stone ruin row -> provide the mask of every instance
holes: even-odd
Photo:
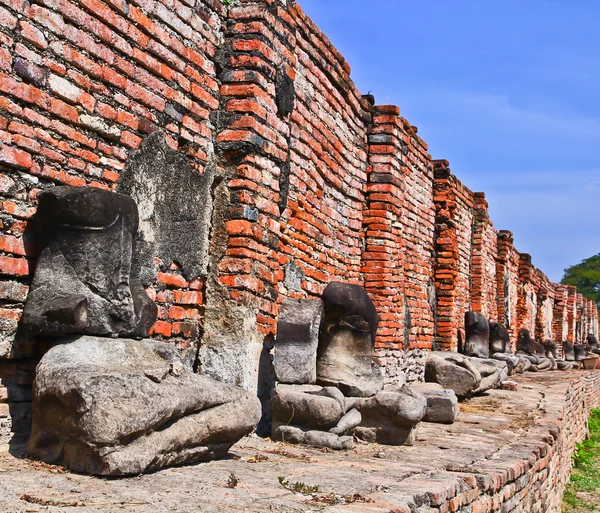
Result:
[[[34,3],[0,0],[0,435],[28,436],[33,420],[32,455],[95,473],[134,472],[221,455],[259,420],[258,433],[292,441],[345,448],[356,439],[410,443],[420,419],[451,421],[457,400],[505,381],[511,373],[571,367],[594,360],[598,327],[597,307],[571,287],[554,284],[514,247],[512,233],[492,226],[484,193],[472,192],[451,172],[448,161],[431,159],[427,145],[395,106],[377,105],[372,95],[361,95],[351,80],[349,65],[296,2],[249,0],[228,8],[216,0],[165,3],[160,1],[86,4],[84,0]],[[70,420],[59,430],[54,415]],[[244,418],[218,413],[244,410]],[[173,450],[175,439],[189,451]],[[78,398],[70,405],[54,398]],[[305,417],[289,418],[290,408]]]
[[[534,341],[526,328],[520,331],[517,352],[511,353],[509,331],[498,323],[489,323],[481,313],[469,312],[465,315],[466,340],[461,352],[430,352],[425,361],[425,384],[386,384],[373,355],[380,317],[371,299],[360,285],[338,282],[329,283],[320,298],[285,298],[279,311],[273,361],[275,383],[265,415],[254,393],[196,372],[182,351],[170,344],[145,338],[157,319],[158,309],[142,285],[136,259],[143,244],[136,245],[139,223],[138,205],[129,196],[91,187],[56,186],[41,192],[33,226],[41,248],[20,323],[24,336],[45,340],[45,352],[37,366],[32,395],[32,426],[27,448],[28,457],[96,475],[134,475],[174,465],[224,457],[235,442],[255,429],[262,416],[271,420],[271,436],[274,440],[340,450],[353,448],[355,440],[395,445],[412,444],[420,421],[453,423],[459,413],[458,400],[509,383],[508,375],[528,371],[569,370],[588,360],[599,361],[598,339],[590,333],[587,346],[564,343],[564,359],[557,359],[556,343]]]

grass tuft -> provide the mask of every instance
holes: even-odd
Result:
[[[593,409],[588,420],[589,431],[590,433],[589,438],[580,443],[576,444],[576,450],[573,456],[573,471],[570,481],[567,485],[563,498],[563,513],[569,513],[579,511],[597,512],[600,511],[600,505],[588,504],[581,495],[599,490],[600,488],[600,409]]]

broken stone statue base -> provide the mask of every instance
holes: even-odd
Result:
[[[353,444],[353,437],[347,436],[361,422],[361,416],[357,411],[346,406],[346,399],[336,387],[323,387],[316,385],[295,385],[277,384],[271,403],[273,420],[272,429],[272,439],[292,443],[316,446],[323,446],[336,450],[352,448]]]
[[[425,381],[439,384],[444,388],[453,390],[459,398],[466,398],[496,387],[508,378],[508,368],[507,363],[499,360],[474,358],[465,356],[459,353],[443,352],[433,352],[428,355],[425,368]]]
[[[371,397],[345,397],[336,387],[322,387],[315,385],[288,385],[278,384],[271,403],[273,416],[272,439],[314,446],[323,446],[336,450],[352,448],[353,444],[353,436],[365,441],[393,445],[413,444],[415,432],[414,428],[425,415],[427,402],[424,396],[407,387],[402,387],[381,391]]]
[[[424,395],[427,401],[427,409],[423,421],[433,423],[440,423],[449,424],[454,423],[459,413],[459,408],[458,399],[454,391],[449,389],[445,389],[440,385],[436,383],[418,383],[410,385],[412,389]]]
[[[221,383],[185,368],[177,349],[164,343],[148,340],[115,339],[83,336],[53,347],[40,361],[34,385],[32,434],[28,446],[28,456],[48,463],[63,465],[75,471],[99,475],[131,475],[157,470],[167,466],[213,459],[225,455],[233,444],[253,430],[260,417],[261,407],[257,398],[240,388]]]

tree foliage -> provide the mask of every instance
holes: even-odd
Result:
[[[572,285],[577,286],[578,292],[582,293],[585,297],[594,301],[600,308],[600,253],[581,261],[581,263],[571,266],[565,270],[561,283],[567,285]]]

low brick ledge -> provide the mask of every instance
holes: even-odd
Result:
[[[108,480],[67,473],[13,456],[22,454],[23,447],[0,447],[0,466],[4,485],[0,492],[0,511],[27,511],[32,505],[19,498],[24,493],[59,505],[78,500],[77,512],[106,510],[143,512],[159,511],[196,512],[308,512],[415,513],[560,512],[561,497],[571,470],[571,458],[575,444],[586,436],[589,408],[600,406],[600,372],[534,373],[518,377],[519,392],[495,390],[462,404],[459,421],[452,425],[421,424],[415,446],[393,447],[373,444],[359,445],[355,450],[342,453],[279,444],[253,436],[243,439],[235,448],[231,459],[172,469],[128,479]],[[291,483],[300,482],[320,487],[315,497],[290,492],[279,485],[279,475]],[[314,500],[330,492],[340,496],[358,494],[370,501],[327,505]],[[232,472],[240,482],[234,489],[226,486]],[[253,463],[255,455],[266,456],[269,460]],[[49,508],[54,511],[71,511],[66,508]]]

